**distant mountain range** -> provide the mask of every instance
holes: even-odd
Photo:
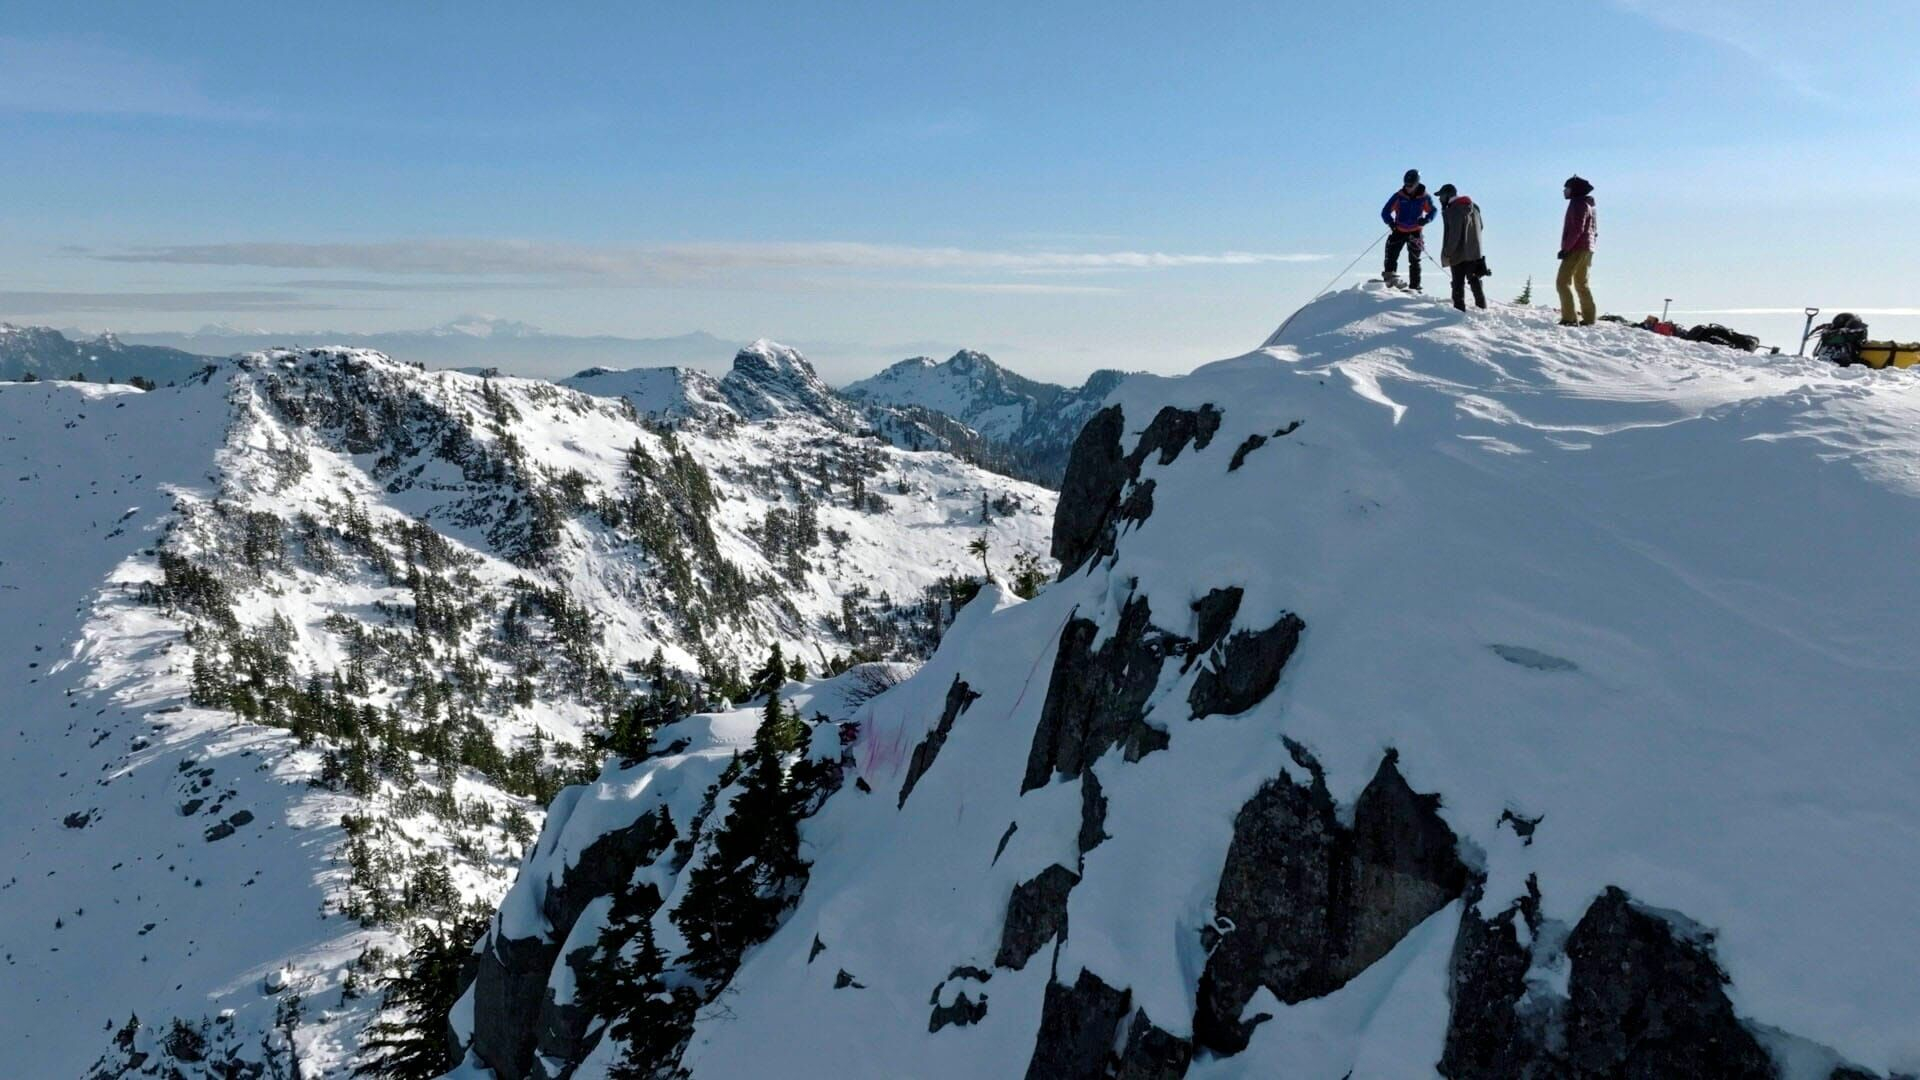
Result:
[[[648,367],[667,365],[710,365],[740,345],[701,331],[658,338],[629,338],[607,335],[577,336],[550,333],[523,322],[482,315],[468,315],[429,329],[360,333],[331,331],[277,332],[212,324],[188,333],[126,333],[123,339],[203,354],[228,355],[279,347],[337,345],[372,349],[432,368],[490,367],[544,377],[589,366]]]
[[[179,381],[210,365],[208,357],[168,347],[128,343],[111,334],[76,341],[56,330],[42,327],[21,327],[0,322],[0,380],[67,379],[78,377],[95,382],[128,382],[136,376],[151,380],[160,386]]]
[[[559,382],[597,396],[625,398],[643,413],[670,422],[732,418],[754,421],[795,414],[813,416],[841,433],[872,435],[905,450],[946,450],[983,468],[1058,488],[1074,436],[1125,375],[1101,370],[1076,389],[1030,379],[999,365],[982,352],[962,349],[944,362],[917,356],[835,390],[798,349],[763,340],[736,349],[732,368],[721,377],[702,370],[733,346],[706,332],[656,339],[561,337],[515,321],[473,315],[428,330],[363,334],[314,334],[330,346],[368,348],[428,367],[452,367],[473,373],[514,372],[551,363],[556,355],[620,356],[621,366],[594,364]],[[289,335],[213,325],[189,334],[147,335],[141,344],[110,334],[82,340],[50,328],[0,326],[0,380],[84,378],[96,382],[127,382],[138,375],[161,385],[177,382],[229,355],[287,347]]]
[[[1097,370],[1081,387],[1073,388],[1032,380],[1006,369],[981,352],[961,351],[942,363],[923,356],[898,362],[877,374],[844,387],[843,394],[857,402],[897,407],[915,407],[951,417],[1008,450],[1019,474],[1057,489],[1062,479],[1071,445],[1084,423],[1126,376],[1121,371]]]

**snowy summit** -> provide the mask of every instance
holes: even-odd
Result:
[[[1077,437],[1051,540],[1062,578],[1024,604],[1000,592],[967,608],[922,670],[875,697],[814,707],[807,759],[836,764],[797,831],[801,871],[763,862],[785,903],[771,929],[716,967],[702,893],[733,871],[746,823],[726,813],[753,783],[714,777],[753,719],[719,713],[683,730],[679,756],[609,766],[595,782],[564,792],[480,949],[478,976],[449,1017],[472,1076],[604,1076],[617,1063],[683,1066],[694,1078],[757,1075],[776,1046],[784,1075],[815,1077],[1871,1077],[1920,1070],[1920,797],[1912,783],[1920,677],[1906,652],[1920,578],[1900,556],[1920,526],[1920,388],[1903,376],[1746,354],[1612,326],[1568,333],[1525,307],[1468,317],[1430,300],[1361,287],[1313,303],[1261,349],[1178,378],[1129,379]]]

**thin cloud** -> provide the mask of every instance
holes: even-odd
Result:
[[[924,272],[992,272],[1148,270],[1311,262],[1326,258],[1318,254],[1226,251],[1217,253],[1006,251],[839,242],[787,243],[715,243],[638,247],[604,247],[498,240],[423,240],[364,243],[310,243],[264,242],[178,245],[142,248],[92,256],[110,262],[353,271],[398,275],[427,274],[560,278],[576,282],[665,283],[703,279],[735,272],[797,270],[846,270]]]
[[[28,38],[0,35],[0,112],[70,115],[115,115],[187,118],[245,118],[258,116],[214,101],[186,68],[90,41],[61,38]]]
[[[1704,39],[1744,56],[1801,97],[1824,104],[1839,104],[1839,97],[1815,81],[1815,68],[1809,58],[1821,53],[1809,51],[1804,37],[1772,27],[1766,12],[1749,0],[1613,0],[1617,7],[1669,30]],[[1806,11],[1797,9],[1787,14],[1787,26],[1805,23]]]
[[[103,312],[126,311],[158,312],[231,311],[317,311],[348,310],[332,304],[311,302],[293,292],[252,290],[248,291],[139,292],[0,291],[0,311],[23,315],[59,312]]]
[[[292,279],[272,283],[279,288],[327,291],[381,293],[392,292],[416,292],[420,293],[488,291],[555,288],[555,283],[542,281],[518,282],[498,280],[416,281],[381,281],[361,279]]]

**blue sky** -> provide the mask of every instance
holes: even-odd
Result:
[[[1911,206],[1920,173],[1920,81],[1912,77],[1920,11],[1908,2],[1860,4],[1843,16],[1771,0],[1445,5],[976,3],[868,4],[10,4],[0,40],[0,319],[94,328],[183,329],[218,321],[277,329],[413,329],[479,310],[565,332],[653,336],[705,329],[723,337],[876,344],[899,341],[987,345],[1032,374],[1070,380],[1099,365],[1175,370],[1250,347],[1375,237],[1377,209],[1409,165],[1471,193],[1485,208],[1494,293],[1510,297],[1530,274],[1550,294],[1564,177],[1575,170],[1595,181],[1602,222],[1594,282],[1604,308],[1635,317],[1675,296],[1675,308],[1796,341],[1800,318],[1746,309],[1865,308],[1876,331],[1920,338]]]

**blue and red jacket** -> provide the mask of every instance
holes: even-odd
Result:
[[[1396,231],[1406,233],[1417,232],[1433,220],[1436,212],[1434,203],[1427,193],[1424,185],[1417,185],[1413,194],[1409,195],[1403,190],[1397,190],[1386,203],[1381,213],[1382,220]]]

